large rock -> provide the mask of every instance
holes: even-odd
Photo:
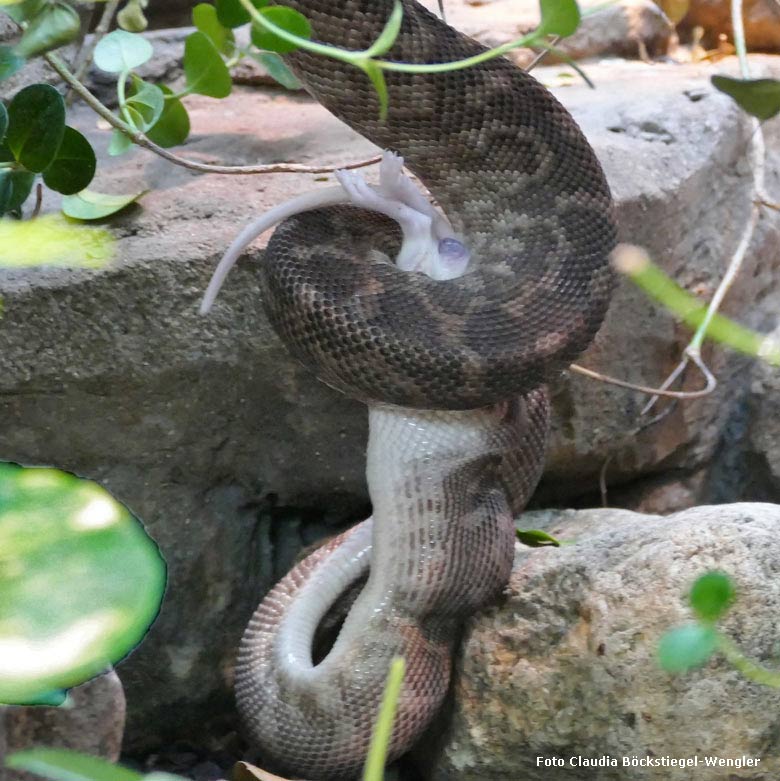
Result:
[[[234,648],[255,603],[286,566],[299,546],[368,510],[364,481],[365,409],[319,383],[289,358],[265,320],[257,290],[257,250],[232,272],[211,316],[199,318],[196,307],[219,255],[244,222],[269,207],[302,192],[334,183],[329,175],[242,177],[199,176],[140,151],[116,161],[105,156],[107,137],[88,111],[76,110],[72,119],[97,145],[102,165],[94,189],[121,192],[150,188],[141,203],[108,223],[117,240],[117,260],[104,271],[50,269],[0,270],[4,315],[0,323],[0,457],[30,464],[53,464],[101,482],[143,519],[170,564],[170,585],[163,611],[142,646],[120,667],[129,700],[128,746],[131,750],[183,736],[194,739],[232,708],[230,689]],[[711,293],[735,245],[748,213],[751,176],[744,163],[750,127],[732,102],[709,87],[710,66],[653,66],[618,62],[589,67],[597,91],[580,84],[559,87],[559,68],[538,70],[580,121],[602,159],[616,197],[622,239],[646,245],[656,259],[684,285]],[[711,361],[724,382],[718,395],[680,407],[657,427],[635,436],[642,396],[575,377],[566,378],[555,393],[556,429],[543,493],[557,503],[596,489],[600,464],[611,455],[610,481],[625,481],[669,467],[698,470],[712,452],[740,365],[718,351]],[[194,133],[180,153],[196,160],[234,164],[282,161],[341,164],[368,156],[375,150],[304,96],[238,90],[221,103],[189,97]],[[628,283],[621,283],[603,333],[582,363],[642,383],[657,384],[675,363],[688,334]],[[769,310],[777,265],[778,218],[771,214],[762,223],[745,271],[728,300],[727,310],[756,323]],[[769,180],[780,168],[775,125],[766,127]]]
[[[69,749],[115,761],[120,757],[125,719],[125,698],[121,683],[115,672],[111,671],[69,691],[69,702],[61,707],[44,707],[0,706],[0,781],[38,781],[41,777],[4,768],[3,758],[14,752],[39,747]]]
[[[675,677],[659,669],[656,650],[663,632],[692,618],[686,595],[695,578],[712,568],[724,571],[734,580],[739,597],[721,627],[753,661],[772,667],[777,656],[780,601],[780,506],[767,504],[735,504],[699,507],[665,518],[615,510],[566,511],[530,513],[521,519],[524,527],[541,527],[572,544],[556,549],[519,549],[505,602],[476,620],[465,645],[455,694],[456,710],[435,779],[439,781],[516,781],[652,779],[728,781],[774,778],[780,768],[780,690],[748,681],[719,655],[699,670]],[[698,768],[623,766],[623,758],[700,758]],[[753,759],[752,767],[707,769],[705,757]],[[597,760],[604,756],[614,759],[619,767],[578,765],[578,758]]]

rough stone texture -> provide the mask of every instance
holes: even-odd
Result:
[[[3,757],[13,752],[40,746],[72,749],[114,761],[119,758],[125,721],[125,698],[121,682],[115,672],[111,671],[71,690],[69,695],[73,705],[66,707],[40,707],[0,706],[0,781],[40,781],[40,776],[11,770],[3,767]]]
[[[751,659],[771,667],[778,651],[777,617],[780,606],[780,506],[767,504],[735,504],[694,508],[665,518],[614,510],[567,511],[531,513],[521,519],[524,527],[541,527],[574,544],[557,549],[518,549],[506,602],[477,619],[464,648],[451,732],[434,778],[438,781],[517,781],[651,779],[731,781],[774,778],[780,768],[780,691],[747,681],[718,655],[700,670],[675,677],[660,670],[656,658],[658,641],[666,630],[692,619],[685,595],[696,577],[715,567],[731,575],[740,596],[721,627]],[[759,766],[745,769],[569,767],[568,757],[599,758],[605,754],[622,762],[623,756],[761,758]],[[566,768],[537,767],[537,758],[564,758]]]
[[[141,151],[117,161],[105,156],[107,133],[97,131],[94,116],[80,109],[73,120],[97,145],[101,163],[94,189],[120,193],[150,187],[142,202],[109,223],[117,239],[117,262],[103,271],[47,269],[0,270],[4,315],[0,323],[0,457],[30,464],[52,464],[98,480],[142,518],[169,562],[171,581],[163,611],[142,646],[120,667],[129,701],[128,748],[132,751],[182,736],[195,739],[233,707],[229,689],[234,649],[251,609],[301,545],[368,509],[364,483],[365,410],[318,383],[290,360],[266,322],[256,291],[256,265],[247,259],[233,271],[210,318],[199,318],[196,306],[220,254],[242,224],[259,212],[302,192],[333,183],[333,176],[200,177]],[[749,208],[750,175],[743,160],[750,128],[732,102],[709,87],[710,67],[614,63],[588,66],[597,91],[580,84],[560,87],[559,68],[538,69],[538,76],[555,87],[593,141],[615,192],[622,238],[648,246],[657,261],[687,287],[710,294],[736,244]],[[721,392],[708,399],[682,406],[653,429],[634,435],[643,397],[576,377],[565,378],[555,395],[557,426],[541,500],[559,504],[578,494],[595,492],[600,464],[611,454],[611,483],[670,468],[695,469],[713,452],[721,422],[730,416],[730,384],[742,365],[719,352],[711,362],[723,381]],[[372,154],[372,148],[303,96],[240,90],[222,103],[192,96],[193,136],[180,153],[199,161],[233,164],[288,161],[342,164]],[[635,381],[656,384],[675,363],[688,333],[627,283],[621,283],[604,332],[582,364]],[[764,219],[746,267],[725,308],[756,325],[772,310],[779,218],[773,213]],[[766,125],[769,192],[777,189],[780,151],[776,124]]]
[[[743,0],[743,15],[746,44],[750,50],[760,51],[780,52],[780,6],[773,0]],[[700,25],[706,31],[703,43],[707,46],[716,47],[719,34],[726,34],[730,40],[734,40],[729,0],[691,0],[689,10],[680,26],[680,31],[687,32]]]

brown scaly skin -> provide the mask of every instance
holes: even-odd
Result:
[[[574,122],[547,90],[504,58],[474,68],[433,75],[387,74],[391,110],[385,122],[366,75],[332,60],[298,52],[286,58],[312,94],[330,110],[381,147],[398,151],[431,191],[471,251],[472,267],[464,277],[443,283],[399,270],[392,264],[401,240],[395,223],[353,207],[336,207],[298,215],[276,229],[264,262],[262,293],[269,318],[289,349],[327,383],[370,405],[368,479],[375,517],[306,559],[265,598],[246,631],[237,662],[237,699],[250,736],[266,758],[289,772],[309,778],[348,778],[360,772],[391,656],[405,655],[408,671],[391,747],[392,757],[405,752],[435,713],[446,691],[454,632],[460,623],[495,597],[509,578],[513,555],[513,518],[522,508],[541,474],[548,427],[547,383],[588,345],[604,317],[613,284],[607,258],[616,241],[610,195],[598,160]],[[309,17],[316,40],[352,49],[365,49],[379,34],[392,9],[392,0],[294,0],[285,3]],[[305,634],[290,631],[292,613],[309,610],[334,573],[348,584],[364,574],[371,559],[370,575],[332,651],[319,666],[312,664]],[[414,62],[441,62],[464,58],[482,49],[410,0],[405,0],[402,33],[387,59]]]

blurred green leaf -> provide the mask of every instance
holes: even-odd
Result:
[[[66,125],[62,142],[58,150],[57,155],[50,165],[43,172],[43,180],[47,186],[58,192],[66,195],[76,193],[85,188],[92,181],[96,168],[96,158],[94,150],[88,140],[78,131]]]
[[[165,148],[172,147],[184,143],[190,133],[190,122],[188,112],[180,99],[171,96],[175,93],[168,87],[162,84],[161,89],[165,97],[164,106],[162,113],[157,122],[145,133],[152,141]]]
[[[101,759],[65,749],[34,748],[12,754],[5,762],[9,768],[38,774],[54,781],[142,781],[143,775]]]
[[[227,55],[231,54],[234,47],[235,38],[231,29],[220,23],[216,9],[211,3],[200,3],[193,8],[192,17],[194,26],[208,37],[220,52]]]
[[[97,484],[54,469],[20,467],[12,464],[0,464],[0,703],[20,703],[47,691],[78,685],[125,656],[142,639],[158,611],[164,589],[166,567],[155,544],[128,510]],[[71,231],[82,236],[103,231],[70,225]],[[0,222],[0,232],[9,227]]]
[[[187,85],[190,91],[216,98],[224,98],[230,94],[232,87],[232,79],[225,63],[210,38],[200,31],[195,31],[185,39],[184,69]]]
[[[530,547],[561,547],[561,542],[551,535],[541,530],[523,530],[517,529],[516,532],[517,539],[522,543]]]
[[[18,209],[28,197],[34,184],[35,174],[24,170],[0,169],[0,215]]]
[[[48,0],[22,0],[22,2],[13,2],[9,4],[0,0],[0,4],[4,5],[3,12],[18,23],[31,20],[45,5]]]
[[[696,580],[691,590],[690,596],[691,604],[697,616],[706,621],[717,621],[727,612],[735,597],[735,590],[731,579],[722,572],[713,571],[705,574]]]
[[[120,156],[134,146],[133,141],[123,132],[115,128],[112,131],[111,137],[107,151],[110,156]]]
[[[140,33],[147,29],[148,25],[148,21],[144,13],[144,9],[146,6],[146,0],[131,0],[117,13],[117,22],[120,27],[125,30],[132,33]]]
[[[564,37],[571,35],[576,31],[580,23],[581,15],[576,0],[540,0],[541,22],[537,30],[543,34]]]
[[[682,672],[705,664],[717,648],[717,633],[712,627],[699,624],[690,624],[669,631],[662,637],[659,647],[659,659],[662,667],[669,672],[675,673]]]
[[[1,100],[0,103],[0,141],[2,141],[5,136],[7,130],[8,124],[8,114],[4,104]]]
[[[124,107],[129,114],[133,125],[139,130],[144,132],[154,125],[159,119],[164,109],[165,101],[162,89],[156,85],[144,81],[133,73],[131,80],[131,84]]]
[[[98,68],[107,72],[118,73],[127,72],[142,65],[150,59],[153,53],[152,45],[143,36],[118,29],[110,33],[100,40],[95,49],[93,59]]]
[[[138,199],[145,191],[138,192],[131,194],[118,195],[106,194],[88,190],[84,190],[76,194],[64,197],[62,201],[62,210],[65,215],[74,219],[87,221],[102,219],[119,211]]]
[[[64,134],[65,126],[65,106],[63,98],[54,87],[44,84],[33,84],[19,91],[14,97],[8,107],[9,124],[6,136],[6,140],[17,161],[29,170],[35,172],[43,171],[54,159]]]
[[[81,24],[78,13],[70,6],[63,2],[57,2],[44,6],[42,10],[33,17],[21,38],[14,48],[14,52],[19,56],[29,58],[62,46],[74,40],[80,32]]]
[[[217,17],[220,23],[227,28],[235,28],[244,25],[250,21],[250,16],[238,0],[216,0],[215,4]],[[268,0],[252,0],[252,5],[256,8],[262,8],[268,4]]]
[[[311,26],[307,18],[299,12],[286,6],[270,6],[260,10],[262,17],[287,32],[302,38],[311,38]],[[285,40],[264,28],[258,23],[253,23],[251,30],[251,41],[257,48],[282,54],[297,50],[297,45]],[[374,69],[368,69],[364,68],[374,83],[381,100],[381,92],[377,85],[377,80],[372,74]]]
[[[292,90],[302,89],[301,83],[278,54],[271,52],[262,52],[250,51],[250,56],[263,66],[271,77],[281,85],[286,88]]]
[[[18,71],[24,66],[25,60],[14,52],[13,48],[9,46],[0,45],[0,81],[8,78]]]
[[[746,112],[762,121],[770,119],[780,113],[780,81],[768,78],[743,80],[720,75],[711,76],[712,84],[720,91],[728,95]]]

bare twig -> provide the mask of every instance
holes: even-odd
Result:
[[[382,159],[380,155],[367,160],[335,166],[309,166],[287,163],[279,163],[249,166],[227,166],[206,164],[180,157],[157,145],[142,133],[136,130],[116,116],[93,95],[70,71],[65,63],[54,53],[44,54],[45,60],[78,95],[100,116],[113,127],[121,131],[137,145],[147,149],[172,163],[197,172],[239,175],[248,175],[272,173],[304,173],[309,174],[330,173],[338,169],[354,169],[377,163]]]
[[[560,40],[560,36],[554,36],[547,47],[536,53],[534,58],[529,65],[525,68],[526,72],[529,72],[535,68],[541,61]]]
[[[42,185],[39,181],[36,186],[36,190],[35,194],[36,198],[34,208],[31,214],[31,220],[38,216],[41,210],[43,198],[43,190]]]
[[[614,385],[657,397],[661,396],[676,399],[691,399],[703,397],[711,393],[714,388],[712,375],[707,371],[703,371],[707,383],[704,388],[694,391],[669,391],[668,388],[676,378],[677,374],[664,385],[658,388],[651,387],[632,383],[609,376],[581,366],[577,364],[570,364],[569,369],[575,372],[604,383]]]
[[[661,387],[667,388],[685,368],[691,360],[708,376],[708,384],[711,377],[714,389],[715,380],[701,359],[701,347],[711,322],[741,270],[760,215],[762,205],[774,208],[773,200],[765,193],[765,145],[761,126],[757,119],[751,118],[752,131],[748,149],[753,177],[753,190],[750,213],[738,245],[718,286],[709,304],[705,315],[685,350],[680,362]],[[739,59],[741,75],[745,80],[751,77],[747,58],[742,15],[742,0],[731,0],[731,11],[735,45]],[[644,415],[655,403],[658,397],[654,397],[643,410]]]

